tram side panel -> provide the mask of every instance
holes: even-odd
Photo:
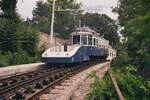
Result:
[[[106,58],[107,55],[106,50],[107,49],[95,47],[85,46],[81,46],[76,52],[73,56],[69,57],[64,57],[66,56],[62,57],[44,57],[43,56],[42,61],[48,64],[56,64],[65,63],[63,64],[72,63],[77,63],[91,60],[92,59],[102,59]]]

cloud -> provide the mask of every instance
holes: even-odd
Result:
[[[31,18],[32,18],[32,13],[34,6],[35,8],[36,2],[37,1],[39,0],[23,0],[23,3],[22,0],[18,0],[17,9],[17,10],[19,13],[23,18],[28,18],[26,17]]]
[[[82,2],[83,6],[82,9],[88,12],[95,12],[107,14],[108,16],[114,19],[117,19],[118,15],[113,13],[112,11],[112,7],[116,7],[117,5],[118,0],[78,0],[79,3],[79,1]]]

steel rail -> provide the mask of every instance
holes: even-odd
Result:
[[[93,62],[86,62],[82,64],[77,65],[69,68],[63,68],[65,67],[58,68],[51,70],[48,72],[47,71],[44,73],[40,72],[42,73],[37,76],[32,77],[30,78],[32,79],[28,78],[30,80],[25,80],[20,82],[19,84],[19,82],[15,83],[14,84],[9,86],[9,87],[1,89],[0,92],[0,96],[4,97],[4,99],[7,98],[6,100],[9,99],[7,100],[11,99],[8,97],[12,97],[15,93],[14,91],[18,92],[17,91],[19,90],[20,92],[20,89],[25,89],[26,91],[26,87],[30,85],[32,86],[37,82],[42,82],[44,78],[45,79],[46,79],[50,77],[54,79],[51,83],[50,81],[50,84],[44,86],[43,84],[42,87],[43,87],[40,91],[42,92],[39,92],[39,89],[35,89],[35,92],[33,93],[29,95],[30,94],[26,94],[25,98],[26,97],[29,98],[29,100],[31,99],[30,98],[34,97],[34,95],[36,96],[36,94],[34,94],[35,93],[45,93],[42,91],[46,91],[47,88],[48,90],[48,88],[53,86],[57,84],[55,83],[58,83],[64,80],[68,77],[75,74],[75,72],[80,72],[83,68],[83,71],[85,67],[86,69],[88,65],[89,68],[92,64],[93,65],[97,63],[97,61]],[[59,78],[55,78],[55,75],[59,76],[57,77]],[[62,74],[63,72],[63,76]]]
[[[11,91],[14,90],[18,89],[22,87],[24,87],[28,84],[34,83],[36,81],[41,79],[52,75],[61,71],[63,70],[61,69],[56,69],[56,70],[50,73],[47,73],[39,77],[40,76],[36,77],[32,78],[33,79],[27,80],[26,81],[19,83],[14,84],[16,85],[10,86],[8,88],[1,90],[0,91],[0,95],[2,95],[6,94]]]
[[[109,73],[110,78],[112,81],[118,96],[120,100],[124,100],[124,98],[120,89],[114,77],[113,76],[112,72],[110,71],[112,70],[108,70],[108,75]]]
[[[9,81],[13,79],[17,79],[16,80],[18,79],[16,78],[27,77],[26,79],[19,82],[17,82],[13,84],[11,84],[5,87],[0,88],[0,94],[1,92],[1,91],[6,89],[10,87],[14,87],[13,86],[18,84],[22,82],[28,81],[30,78],[27,76],[37,74],[39,75],[31,77],[34,78],[39,77],[41,73],[47,70],[48,69],[41,69],[43,70],[39,70],[27,73],[19,75],[18,77],[18,74],[15,78],[15,76],[12,76],[12,78],[8,78],[3,81],[8,81]],[[51,71],[55,71],[53,70],[55,69],[51,70]],[[47,73],[49,72],[45,72],[45,74]],[[9,82],[7,82],[7,83],[8,83]]]
[[[33,100],[37,99],[43,94],[47,92],[47,90],[48,90],[53,87],[59,84],[64,81],[70,77],[74,75],[80,71],[82,70],[76,70],[71,73],[69,73],[69,74],[64,76],[57,80],[56,80],[41,90],[31,96],[26,98],[26,100]]]
[[[24,75],[36,73],[38,71],[45,70],[43,68],[38,68],[37,70],[23,73],[17,74],[12,74],[5,77],[0,77],[0,83],[4,81],[5,81],[18,77],[24,76]],[[41,67],[43,66],[44,67],[46,65],[41,65]]]
[[[68,74],[58,79],[51,83],[47,86],[42,89],[34,94],[33,94],[25,99],[28,100],[34,100],[39,99],[39,98],[42,94],[47,93],[47,91],[51,90],[53,87],[61,83],[70,77],[77,74],[78,73],[86,69],[95,64],[97,63],[91,63],[93,64],[89,63],[91,64],[85,64],[78,68],[72,72],[71,72]]]
[[[0,83],[2,83],[4,81],[10,80],[11,79],[23,76],[28,74],[32,74],[38,71],[36,70],[37,71],[25,72],[27,73],[15,74],[17,75],[14,74],[7,77],[3,78],[0,79]]]

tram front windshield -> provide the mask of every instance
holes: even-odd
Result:
[[[73,44],[80,44],[80,35],[76,35],[74,36],[73,37]]]

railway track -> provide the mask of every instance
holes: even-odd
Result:
[[[0,80],[1,84],[2,82],[0,89],[0,100],[9,100],[14,99],[18,100],[23,99],[30,100],[39,98],[39,96],[49,91],[49,89],[60,83],[70,77],[91,66],[92,65],[93,65],[99,62],[97,62],[89,63],[91,62],[87,62],[76,66],[70,67],[57,67],[48,69],[38,70],[39,71],[19,75]],[[6,83],[8,84],[5,84]]]
[[[46,75],[51,72],[55,71],[57,68],[52,68],[48,69],[46,68],[44,69],[43,69],[27,73],[24,73],[19,75],[13,76],[6,78],[0,80],[0,94],[1,98],[9,97],[10,96],[16,92],[14,91],[17,91],[21,88],[26,85],[31,85],[28,83],[32,80],[33,81],[35,80],[39,77]]]
[[[110,69],[108,72],[108,73],[111,80],[113,84],[119,99],[120,100],[124,100],[124,98],[120,89],[111,71]]]
[[[35,71],[28,72],[15,75],[4,77],[0,78],[0,91],[1,89],[1,88],[5,87],[11,83],[12,82],[17,82],[20,77],[23,81],[24,79],[22,78],[30,78],[30,75],[32,77],[34,75],[38,74],[38,73],[43,71],[46,69],[41,69],[43,68],[39,69]]]
[[[24,73],[16,75],[10,76],[6,78],[1,78],[0,81],[0,91],[4,90],[4,89],[13,85],[20,82],[25,81],[31,78],[36,76],[40,76],[42,73],[49,72],[49,71],[54,69],[55,68],[48,69],[44,68],[46,69],[39,69],[35,71]]]

